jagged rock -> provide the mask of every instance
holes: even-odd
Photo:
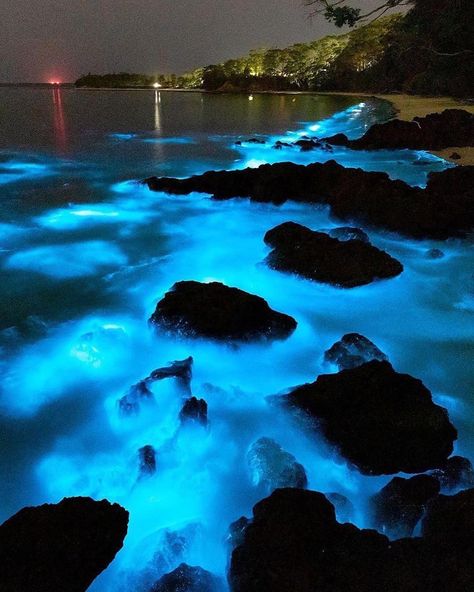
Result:
[[[456,109],[447,109],[441,113],[433,113],[423,117],[415,117],[411,122],[395,119],[379,124],[374,124],[360,139],[350,140],[342,133],[324,140],[332,144],[346,146],[352,149],[394,149],[439,150],[453,146],[474,146],[474,115],[464,110]]]
[[[305,139],[303,138],[293,143],[295,144],[293,145],[300,147],[301,151],[308,151],[313,150],[313,149],[322,147],[322,143],[313,139],[308,139],[310,138]]]
[[[273,148],[277,149],[281,149],[284,147],[291,147],[294,145],[292,144],[287,142],[283,142],[278,140],[274,145]]]
[[[440,249],[432,248],[434,249],[429,249],[426,253],[426,257],[429,259],[439,259],[444,257],[444,253]]]
[[[445,409],[433,403],[430,391],[418,380],[408,375],[396,373],[388,362],[371,361],[356,368],[329,375],[321,375],[315,382],[298,387],[283,399],[291,406],[300,409],[313,418],[328,440],[334,444],[346,458],[357,466],[362,472],[370,474],[388,474],[400,472],[416,473],[442,466],[453,450],[453,442],[457,436],[457,432],[450,422]]]
[[[0,552],[1,578],[0,589],[4,592],[57,592],[61,591],[74,592],[84,592],[98,575],[108,566],[121,548],[127,532],[128,520],[128,512],[117,504],[111,504],[105,500],[98,502],[88,498],[66,498],[57,504],[45,504],[41,506],[24,508],[0,526]]]
[[[447,502],[435,500],[423,522],[425,535],[420,539],[404,539],[393,542],[383,535],[371,530],[361,530],[350,524],[339,524],[336,520],[333,507],[321,493],[296,489],[279,489],[256,505],[253,510],[253,521],[245,528],[243,542],[232,553],[229,581],[232,592],[380,592],[468,592],[474,584],[474,570],[472,559],[474,536],[474,490],[462,499],[448,498]],[[446,521],[448,537],[442,537]]]
[[[163,576],[160,580],[153,585],[149,592],[219,592],[220,587],[218,578],[209,572],[199,567],[192,567],[183,563],[172,572]]]
[[[131,386],[127,393],[123,397],[119,399],[118,404],[120,413],[125,416],[130,416],[139,412],[141,401],[151,400],[153,397],[152,391],[148,388],[146,380],[142,380],[136,384]]]
[[[365,243],[370,243],[369,237],[364,231],[360,229],[355,227],[344,226],[331,229],[328,233],[332,238],[336,238],[340,241],[359,240]]]
[[[288,337],[296,327],[296,322],[292,317],[272,310],[264,299],[235,288],[231,288],[219,282],[203,283],[192,281],[177,282],[158,304],[150,320],[154,324],[168,331],[194,337],[205,337],[220,340],[250,341],[261,338],[280,339]]]
[[[417,237],[445,238],[467,234],[474,226],[474,166],[453,167],[442,172],[429,174],[426,188],[413,187],[399,180],[393,180],[385,173],[364,171],[360,169],[345,168],[332,160],[325,163],[313,163],[307,166],[290,163],[280,163],[241,170],[210,172],[185,179],[162,178],[152,177],[144,181],[151,190],[181,195],[196,192],[208,193],[215,199],[228,199],[236,197],[248,197],[254,201],[281,204],[290,199],[299,202],[328,205],[332,215],[344,220],[358,220],[363,223]]]
[[[232,523],[229,527],[228,540],[227,538],[229,544],[232,549],[243,543],[245,530],[249,523],[249,519],[243,516],[237,520]]]
[[[292,222],[286,222],[266,232],[264,239],[273,249],[266,259],[267,264],[274,269],[296,273],[309,279],[347,288],[368,284],[377,279],[389,278],[400,274],[403,270],[403,266],[396,260],[386,253],[369,244],[359,241],[340,241],[326,234],[313,231],[302,225]]]
[[[422,517],[428,502],[440,492],[440,484],[436,478],[426,475],[418,475],[409,479],[394,477],[379,493],[372,497],[371,502],[373,509],[373,521],[376,528],[391,538],[401,538],[411,536],[416,525]]]
[[[191,397],[185,401],[183,406],[180,412],[180,419],[182,423],[189,422],[199,423],[204,426],[207,426],[208,420],[207,414],[208,408],[207,402],[203,399],[198,399],[195,397]]]
[[[179,383],[184,391],[190,394],[191,392],[191,386],[193,358],[191,356],[183,360],[171,362],[168,366],[157,369],[152,372],[147,380],[152,381],[160,380],[171,377],[178,379]]]
[[[139,449],[138,453],[139,461],[139,473],[140,477],[144,477],[152,475],[156,472],[156,455],[155,450],[152,445],[147,445]]]
[[[262,437],[252,444],[247,454],[247,460],[254,485],[261,485],[269,492],[280,487],[286,487],[307,488],[307,477],[304,467],[297,461],[293,455],[283,450],[279,444],[270,438]]]
[[[465,489],[474,487],[474,469],[469,459],[459,456],[452,456],[442,465],[430,473],[438,479],[443,489],[447,490],[459,488]]]
[[[337,365],[340,370],[355,368],[365,363],[373,360],[384,361],[388,361],[388,357],[371,341],[365,337],[357,333],[351,333],[345,335],[329,349],[325,352],[324,361]]]
[[[352,522],[354,517],[354,507],[351,501],[345,496],[338,493],[334,492],[324,494],[334,507],[336,514],[337,521],[341,523]]]

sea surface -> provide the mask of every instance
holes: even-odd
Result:
[[[202,194],[178,197],[151,192],[138,182],[150,175],[190,176],[211,169],[233,169],[279,161],[320,162],[333,158],[345,165],[381,171],[414,185],[424,186],[428,173],[453,166],[427,153],[407,150],[366,152],[341,148],[303,153],[294,148],[272,149],[275,140],[291,142],[305,135],[324,137],[339,132],[358,138],[373,123],[387,120],[392,114],[388,103],[355,97],[319,95],[224,95],[149,91],[125,92],[0,88],[0,519],[4,520],[22,507],[80,495],[118,502],[130,511],[129,532],[122,552],[89,589],[95,592],[147,591],[152,583],[183,561],[210,570],[224,579],[229,557],[227,527],[270,492],[257,485],[246,460],[249,446],[263,435],[274,439],[306,468],[310,489],[344,494],[355,504],[357,525],[367,526],[367,498],[390,479],[364,476],[286,412],[268,403],[268,397],[337,369],[323,362],[323,352],[347,332],[360,332],[375,342],[389,357],[396,370],[418,376],[448,411],[460,434],[454,451],[474,460],[474,376],[472,371],[474,324],[473,242],[469,240],[421,241],[366,228],[372,242],[401,261],[406,269],[399,277],[346,291],[270,270],[263,262],[269,250],[262,241],[267,229],[290,219],[318,230],[342,225],[323,208],[289,202],[281,206],[251,203],[246,198],[217,202]],[[294,316],[299,326],[288,340],[233,346],[197,339],[181,339],[151,330],[147,321],[161,297],[177,280],[218,281],[263,296],[274,309]],[[154,384],[154,402],[132,417],[121,417],[116,403],[129,388],[156,368],[191,355],[194,359],[192,392],[208,401],[210,428],[179,427],[180,398],[171,379]],[[138,479],[138,448],[150,444],[157,450],[157,471],[153,477]],[[433,260],[425,255],[430,248],[442,249],[444,258]],[[264,145],[246,142],[252,138],[264,140]]]

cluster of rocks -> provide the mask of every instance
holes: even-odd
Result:
[[[439,150],[455,146],[474,146],[474,114],[460,109],[448,109],[440,113],[433,113],[423,117],[416,117],[410,122],[396,119],[380,124],[373,124],[362,137],[354,140],[349,140],[345,134],[339,134],[325,138],[325,141],[333,145],[346,146],[352,149],[403,149],[428,150]]]
[[[210,171],[203,174],[184,179],[152,177],[144,181],[151,190],[183,195],[195,192],[208,193],[215,199],[225,199],[245,197],[255,201],[281,204],[288,200],[329,206],[332,215],[344,220],[357,220],[363,223],[415,237],[445,238],[462,235],[470,231],[474,225],[474,166],[457,167],[429,174],[426,188],[414,187],[400,180],[393,180],[385,173],[344,167],[333,160],[323,163],[315,163],[305,166],[286,162],[234,171]]]

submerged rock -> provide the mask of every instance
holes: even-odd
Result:
[[[362,335],[355,333],[351,333],[345,335],[329,349],[325,353],[324,357],[325,361],[337,365],[340,371],[341,370],[354,368],[373,360],[384,361],[388,361],[388,357],[371,341]]]
[[[292,272],[305,277],[309,279],[347,288],[368,284],[377,279],[389,278],[400,274],[403,270],[403,266],[396,260],[386,253],[369,244],[358,240],[340,241],[326,234],[313,231],[306,227],[293,222],[286,222],[266,232],[264,241],[273,248],[266,260],[270,267],[282,271]]]
[[[218,282],[204,283],[193,281],[183,281],[176,283],[173,287],[157,305],[156,309],[151,317],[150,322],[166,330],[193,337],[204,337],[220,340],[250,341],[262,338],[281,339],[288,337],[296,327],[296,322],[292,317],[272,310],[264,299],[236,288],[232,288]]]
[[[426,257],[429,259],[439,259],[444,257],[444,252],[439,249],[433,248],[426,251]]]
[[[1,580],[0,587],[3,592],[19,592],[23,591],[48,592],[64,591],[71,592],[84,592],[98,575],[109,565],[122,546],[128,528],[128,512],[117,504],[111,504],[105,500],[98,502],[91,498],[64,498],[59,504],[45,504],[41,506],[24,508],[0,526],[0,548]]]
[[[324,493],[325,497],[329,500],[334,507],[336,514],[337,521],[341,523],[352,522],[354,517],[354,507],[351,501],[345,496],[339,493],[333,492],[335,493]]]
[[[139,412],[141,401],[152,400],[153,395],[150,389],[148,388],[146,380],[141,380],[136,384],[131,386],[126,394],[118,400],[118,404],[120,413],[125,416],[135,415]]]
[[[253,519],[245,529],[242,543],[232,553],[229,580],[232,592],[381,592],[466,592],[474,586],[474,568],[472,562],[474,535],[474,490],[446,500],[438,498],[431,504],[423,523],[424,536],[420,539],[404,539],[392,542],[386,537],[372,530],[361,530],[350,524],[338,524],[333,507],[323,495],[317,492],[294,489],[279,489],[253,507]],[[446,525],[447,537],[443,537]]]
[[[248,197],[254,201],[281,204],[288,200],[329,205],[332,215],[347,220],[359,220],[364,223],[416,237],[445,238],[467,234],[474,226],[473,190],[474,184],[474,166],[455,167],[442,172],[429,174],[426,188],[413,187],[399,180],[393,180],[385,173],[364,171],[360,169],[346,168],[332,160],[325,163],[314,163],[306,166],[289,163],[280,163],[241,170],[225,171],[212,171],[185,179],[151,177],[144,181],[151,190],[181,195],[196,192],[208,193],[216,199],[228,199],[238,197]]]
[[[331,229],[328,233],[332,238],[336,238],[340,241],[359,240],[366,243],[370,243],[368,235],[362,230],[358,228],[354,227],[346,226]]]
[[[474,469],[472,464],[469,459],[459,456],[452,456],[442,465],[430,473],[437,478],[441,485],[442,489],[448,490],[460,488],[465,489],[474,487]]]
[[[219,579],[209,572],[199,567],[192,567],[183,563],[172,572],[163,576],[158,582],[156,582],[150,590],[150,592],[219,592],[220,588]]]
[[[343,134],[324,139],[331,144],[348,146],[352,149],[395,149],[438,150],[454,146],[474,146],[474,115],[464,110],[458,109],[447,109],[440,113],[433,113],[423,117],[415,117],[411,122],[395,119],[379,124],[373,124],[361,138],[354,140],[350,140]]]
[[[154,448],[150,445],[146,445],[138,450],[139,464],[139,476],[142,477],[150,476],[156,472],[156,453]]]
[[[408,375],[396,373],[388,362],[371,361],[356,368],[329,375],[321,375],[315,382],[298,387],[285,397],[289,405],[300,409],[314,419],[327,439],[338,447],[342,455],[357,466],[365,474],[388,474],[400,472],[416,473],[442,466],[453,450],[453,442],[457,436],[457,432],[450,422],[445,409],[433,403],[430,392],[420,381]]]
[[[247,454],[247,460],[254,485],[261,485],[269,492],[280,487],[286,487],[307,488],[307,478],[305,468],[299,463],[298,463],[294,456],[282,449],[278,443],[270,438],[262,437],[252,444]]]
[[[411,536],[416,525],[421,518],[429,501],[435,497],[440,491],[440,484],[436,478],[426,475],[418,475],[409,479],[394,477],[379,493],[372,497],[371,502],[374,511],[373,518],[375,527],[391,538],[401,538]]]
[[[198,423],[204,426],[207,426],[208,422],[207,412],[208,408],[207,402],[203,399],[198,399],[195,397],[191,397],[185,401],[179,416],[182,423],[191,422]]]

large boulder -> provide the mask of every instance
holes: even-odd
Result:
[[[208,423],[208,407],[207,402],[203,399],[198,399],[193,396],[186,400],[184,403],[179,415],[181,423],[196,423],[205,427]]]
[[[33,591],[38,592],[84,592],[98,575],[108,566],[122,547],[128,525],[128,512],[117,504],[111,504],[107,501],[94,501],[89,498],[66,498],[57,504],[45,504],[41,506],[24,508],[0,526],[0,563],[1,567],[0,588],[3,592]]]
[[[336,365],[341,370],[354,368],[373,360],[384,361],[388,361],[387,357],[374,343],[364,336],[357,333],[351,333],[343,336],[340,341],[336,342],[325,353],[324,357],[325,361]]]
[[[347,288],[368,284],[375,280],[393,277],[400,274],[403,270],[403,266],[388,254],[365,242],[358,240],[341,241],[326,234],[313,231],[306,227],[294,222],[286,222],[266,232],[264,239],[267,244],[273,248],[266,261],[269,266],[274,269],[295,273],[309,279]]]
[[[253,520],[245,526],[240,545],[235,548],[232,554],[229,576],[229,581],[232,592],[380,592],[466,592],[474,587],[474,567],[472,561],[474,534],[473,522],[474,490],[462,499],[449,498],[447,502],[434,500],[433,507],[424,520],[424,538],[393,541],[373,530],[361,530],[350,524],[339,524],[336,520],[333,507],[321,493],[295,489],[280,489],[256,505],[253,510]],[[447,524],[448,537],[443,537],[443,528],[451,518],[452,524]]]
[[[437,478],[440,483],[443,490],[463,489],[474,488],[474,469],[469,459],[459,456],[454,456],[449,458],[446,462],[438,468],[432,471],[431,474]]]
[[[253,483],[258,486],[262,486],[268,493],[277,488],[286,487],[307,488],[307,478],[305,468],[298,462],[295,457],[281,448],[277,442],[270,438],[262,437],[253,443],[250,447],[247,454],[247,461],[252,478]]]
[[[371,503],[373,510],[373,523],[377,529],[393,539],[411,536],[415,527],[421,518],[429,501],[439,493],[440,487],[439,481],[434,477],[426,475],[418,475],[408,479],[397,477],[393,478],[380,492],[371,498]]]
[[[290,163],[265,164],[257,168],[228,171],[212,171],[185,179],[151,177],[144,181],[151,190],[181,195],[197,192],[210,194],[215,199],[227,199],[239,197],[248,197],[254,201],[281,204],[288,200],[328,205],[332,214],[344,220],[357,220],[363,223],[416,237],[446,238],[466,234],[474,227],[474,166],[457,167],[429,175],[426,189],[413,187],[400,180],[393,180],[384,172],[368,172],[361,169],[345,168],[334,160],[323,163],[313,163],[307,166]]]
[[[271,309],[266,301],[262,298],[217,282],[201,283],[194,281],[182,281],[175,284],[172,288],[158,304],[155,311],[151,317],[150,322],[167,331],[174,332],[193,337],[205,337],[218,340],[250,341],[263,338],[272,339],[280,339],[288,337],[296,327],[296,321],[291,317]]]
[[[153,475],[156,471],[156,452],[153,446],[149,445],[145,445],[138,450],[139,470],[139,478],[147,477]]]
[[[214,575],[200,567],[193,567],[186,564],[182,563],[172,572],[163,576],[160,580],[153,585],[149,592],[219,592],[221,588],[219,581]]]
[[[320,428],[327,439],[335,445],[346,458],[357,466],[362,472],[370,474],[390,474],[399,472],[418,473],[441,466],[451,454],[457,433],[451,424],[445,409],[433,403],[430,391],[418,380],[406,374],[398,374],[388,362],[372,361],[356,368],[329,375],[321,375],[315,382],[298,387],[284,397],[288,404],[303,411],[315,420],[315,427]]]
[[[439,150],[454,146],[474,146],[474,114],[460,109],[447,109],[440,113],[433,113],[423,117],[415,117],[411,122],[395,119],[379,124],[374,124],[360,139],[350,140],[342,134],[324,139],[331,144],[348,146],[353,149],[394,149]]]

